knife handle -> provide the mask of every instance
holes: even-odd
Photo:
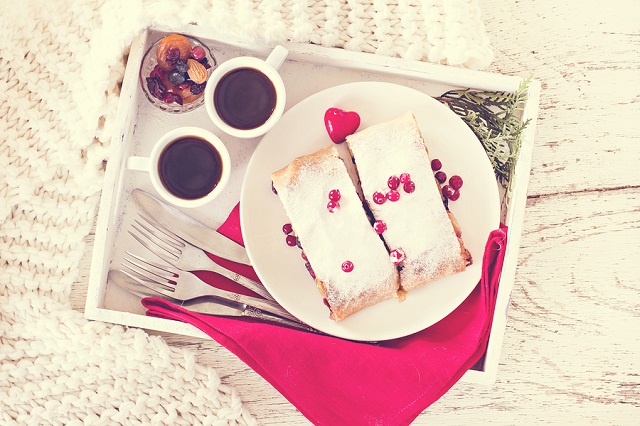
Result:
[[[305,331],[314,332],[318,333],[318,331],[311,327],[310,327],[303,323],[291,321],[291,320],[267,313],[259,309],[249,306],[247,306],[243,313],[244,316],[250,317],[258,319],[272,322],[284,325],[293,328]]]
[[[214,272],[234,281],[240,285],[252,291],[268,300],[275,301],[273,297],[261,283],[257,282],[224,267],[213,260],[206,254],[204,250],[198,248],[185,241],[183,242],[190,245],[195,249],[189,257],[189,264],[187,269],[191,271],[198,270]],[[185,267],[188,265],[176,265],[179,267]]]
[[[275,301],[261,299],[255,297],[247,296],[236,293],[229,292],[222,290],[216,289],[210,294],[215,295],[241,303],[278,316],[286,318],[292,321],[299,322],[299,321]],[[213,294],[214,292],[218,294]]]
[[[275,300],[262,284],[258,282],[245,277],[239,274],[226,269],[216,264],[216,267],[212,267],[210,270],[218,273],[234,281],[240,285],[258,294],[268,300],[275,301]]]

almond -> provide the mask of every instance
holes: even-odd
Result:
[[[193,59],[188,59],[187,62],[188,68],[187,72],[192,81],[193,81],[197,84],[201,84],[205,82],[208,76],[207,69],[202,64],[197,61]]]

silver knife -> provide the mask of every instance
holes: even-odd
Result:
[[[201,300],[193,300],[184,302],[165,296],[161,298],[196,313],[219,316],[233,316],[240,317],[245,316],[277,323],[298,329],[307,331],[318,332],[318,331],[302,323],[297,322],[268,313],[256,308],[238,302],[228,301],[216,301],[212,298],[204,298]],[[110,270],[108,274],[108,279],[115,284],[127,291],[141,298],[154,297],[159,296],[155,292],[143,286],[120,271],[116,270]],[[172,309],[170,305],[161,307],[163,309]]]
[[[228,238],[177,209],[161,201],[143,190],[137,188],[132,191],[133,198],[145,213],[161,225],[195,246],[212,254],[231,261],[248,265],[251,264],[245,248]]]

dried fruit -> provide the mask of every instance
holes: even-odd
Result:
[[[204,90],[206,86],[206,82],[201,84],[192,83],[190,86],[190,91],[193,95],[197,95],[201,94]]]
[[[171,34],[166,36],[159,42],[156,53],[156,57],[158,64],[163,71],[171,71],[175,66],[178,59],[186,61],[191,52],[191,46],[187,38],[178,34]]]
[[[188,68],[187,63],[179,59],[176,62],[175,66],[175,70],[176,70],[182,74],[187,73]]]
[[[148,90],[152,95],[162,101],[166,92],[166,88],[162,82],[160,77],[157,74],[152,77],[146,78],[147,86]]]
[[[201,64],[197,61],[193,59],[188,59],[187,62],[188,69],[187,72],[192,81],[198,84],[202,84],[206,82],[208,75],[207,69]]]
[[[165,60],[167,64],[173,67],[175,67],[176,64],[180,57],[180,52],[178,48],[171,48],[166,52],[165,56]]]
[[[152,71],[151,71],[149,76],[152,78],[156,76],[158,76],[161,80],[163,77],[163,72],[159,66],[157,64]]]
[[[168,76],[168,81],[173,84],[176,85],[180,85],[184,83],[185,81],[184,74],[180,72],[176,69],[176,70],[171,71]]]
[[[203,47],[199,46],[196,46],[191,50],[190,57],[198,61],[200,61],[206,57],[206,53]]]
[[[180,105],[183,105],[183,98],[176,94],[171,92],[166,92],[162,100],[164,102],[168,104],[176,103]]]

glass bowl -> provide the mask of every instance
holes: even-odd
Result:
[[[162,38],[153,43],[144,54],[139,74],[139,81],[143,91],[148,101],[161,110],[171,113],[182,113],[192,111],[198,108],[204,104],[204,88],[197,98],[190,102],[186,102],[182,105],[175,102],[168,103],[154,96],[149,89],[146,79],[150,76],[157,64],[157,56],[156,54],[158,45],[162,40]],[[198,39],[192,36],[184,34],[180,34],[188,39],[192,48],[200,46],[204,49],[207,62],[210,66],[207,70],[207,80],[218,63],[208,46]]]

